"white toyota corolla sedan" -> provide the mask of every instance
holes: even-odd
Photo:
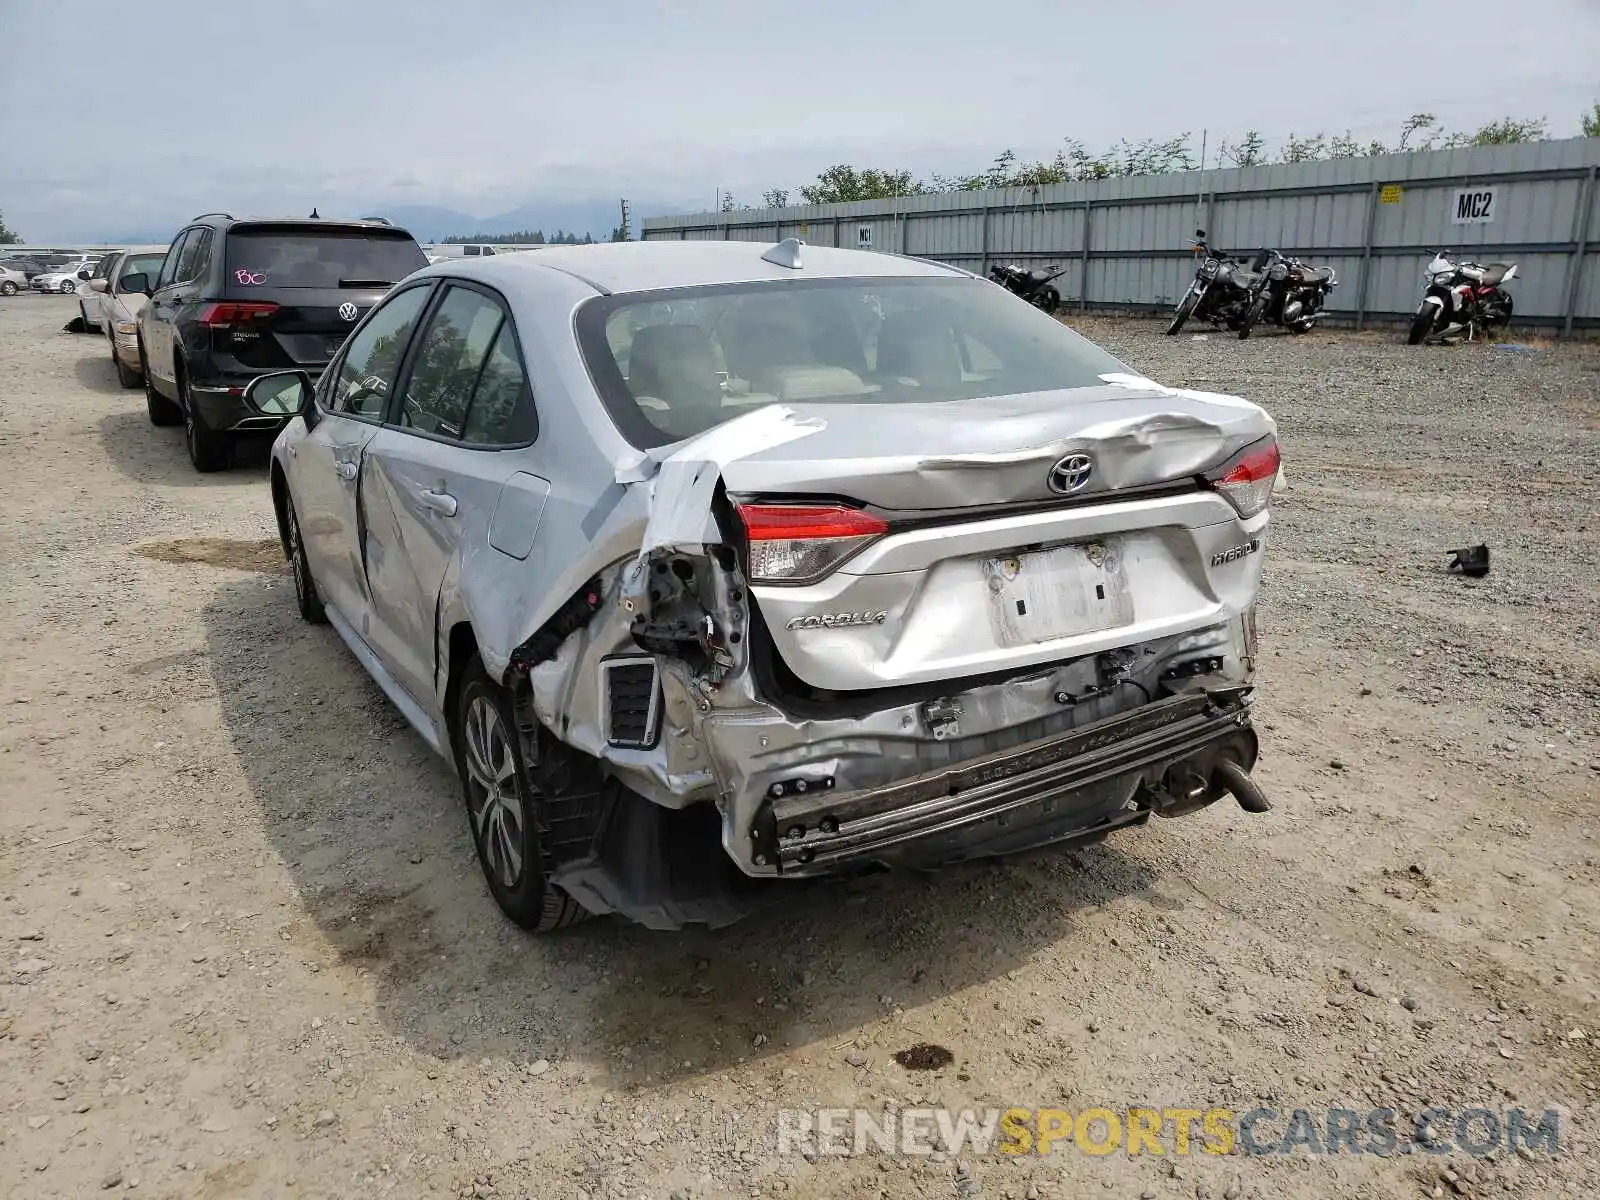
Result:
[[[1268,803],[1251,778],[1254,608],[1279,457],[1274,422],[1251,402],[1158,385],[997,285],[950,266],[790,241],[777,244],[658,242],[573,247],[436,263],[404,279],[361,321],[318,381],[293,371],[257,378],[245,395],[262,414],[295,414],[273,446],[270,489],[302,616],[329,624],[428,744],[455,764],[487,886],[512,920],[539,931],[611,911],[656,927],[723,923],[809,879],[907,864],[927,867],[1098,837],[1232,796],[1257,813]]]

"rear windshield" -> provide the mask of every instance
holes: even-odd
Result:
[[[591,374],[616,424],[634,445],[648,448],[690,437],[756,408],[776,403],[956,403],[975,398],[1102,385],[1101,375],[1128,371],[1125,365],[1057,321],[987,281],[966,278],[808,279],[774,284],[744,284],[598,297],[580,308],[576,331]]]
[[[409,235],[350,230],[305,231],[235,230],[228,235],[227,282],[230,287],[329,288],[392,285],[427,264],[427,258]]]

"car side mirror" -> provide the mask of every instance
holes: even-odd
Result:
[[[257,412],[267,416],[293,416],[303,413],[309,406],[313,392],[309,376],[303,371],[285,371],[259,376],[252,380],[244,389],[244,398],[247,404]]]
[[[108,289],[108,281],[103,279],[93,279],[89,281],[89,287],[91,291],[98,293],[105,293]]]
[[[150,294],[150,282],[147,273],[141,272],[135,272],[122,276],[118,283],[118,290],[123,293]]]

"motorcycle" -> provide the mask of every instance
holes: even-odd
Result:
[[[1257,274],[1250,305],[1239,327],[1239,339],[1248,338],[1254,326],[1263,319],[1298,334],[1308,332],[1321,314],[1325,298],[1338,281],[1332,268],[1317,268],[1298,260],[1289,258],[1275,250],[1268,250],[1252,265]]]
[[[1197,230],[1193,249],[1205,255],[1196,270],[1195,278],[1179,305],[1166,331],[1168,335],[1176,335],[1192,316],[1215,325],[1224,324],[1231,330],[1240,329],[1254,298],[1258,275],[1240,259],[1214,251],[1207,245],[1205,230]]]
[[[1065,265],[1048,271],[1030,270],[1014,265],[997,264],[989,270],[991,280],[1045,312],[1053,314],[1060,307],[1061,299],[1059,291],[1051,282],[1069,269]]]
[[[1448,336],[1465,331],[1469,340],[1477,329],[1487,331],[1507,325],[1513,313],[1513,299],[1502,287],[1517,275],[1517,265],[1505,263],[1478,264],[1450,260],[1449,251],[1441,250],[1428,264],[1425,274],[1426,290],[1410,328],[1407,344],[1418,345],[1431,335]]]

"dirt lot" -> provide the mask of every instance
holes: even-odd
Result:
[[[1070,854],[829,890],[720,934],[658,935],[603,920],[535,941],[502,920],[480,882],[453,782],[327,629],[301,625],[274,545],[262,455],[218,477],[191,471],[177,431],[148,425],[141,393],[117,388],[103,340],[58,334],[72,301],[25,296],[0,302],[0,540],[5,562],[0,705],[0,1196],[77,1198],[125,1189],[142,1196],[807,1197],[1579,1197],[1600,1186],[1600,347],[1406,349],[1391,335],[1163,339],[1151,322],[1089,322],[1084,329],[1154,377],[1259,398],[1280,420],[1290,489],[1280,495],[1262,611],[1264,782],[1277,809],[1253,818],[1228,803]],[[778,1107],[915,1105],[1308,1109],[1563,1107],[1559,1155],[1095,1156],[777,1157],[773,1130]],[[1480,582],[1444,575],[1442,550],[1482,540],[1493,548],[1493,572]],[[891,1056],[919,1042],[951,1050],[947,1069],[909,1072]]]

